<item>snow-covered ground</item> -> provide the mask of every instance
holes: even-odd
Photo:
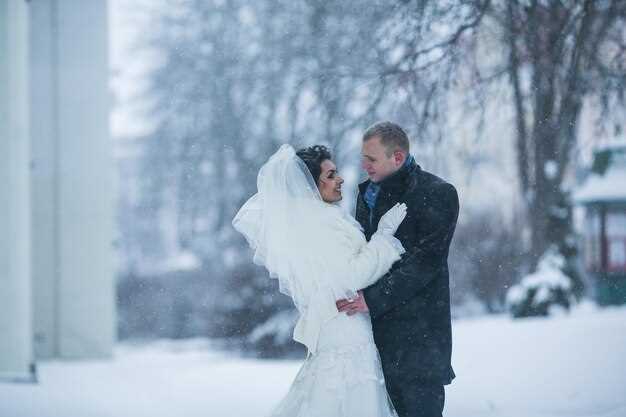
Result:
[[[446,417],[473,417],[491,416],[510,417],[626,417],[626,307],[597,310],[581,307],[571,315],[548,319],[531,319],[512,321],[506,316],[454,321],[454,364],[458,377],[447,389]],[[163,342],[140,346],[124,344],[118,347],[115,360],[109,361],[72,362],[56,361],[39,363],[40,381],[38,385],[0,383],[0,417],[7,417],[264,417],[286,391],[299,366],[299,361],[275,361],[242,359],[210,350],[208,340],[175,343]]]

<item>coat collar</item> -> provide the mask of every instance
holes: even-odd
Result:
[[[406,189],[407,180],[414,174],[421,172],[421,167],[417,164],[412,156],[411,156],[409,160],[397,171],[378,183],[381,187],[381,191],[392,194],[399,192],[401,192]],[[371,182],[369,179],[359,184],[359,189],[362,195],[364,194],[367,187]]]

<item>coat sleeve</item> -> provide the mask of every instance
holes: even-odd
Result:
[[[394,236],[377,235],[363,245],[357,253],[350,256],[336,256],[339,254],[328,254],[328,263],[325,270],[319,271],[322,276],[309,293],[307,301],[300,310],[300,316],[294,329],[293,339],[307,346],[309,354],[316,354],[320,332],[325,323],[337,315],[336,300],[343,298],[371,284],[388,272],[394,262],[400,259],[401,255],[404,251],[402,244]],[[333,257],[335,261],[331,261]]]
[[[343,273],[343,277],[348,277],[349,281],[348,284],[351,290],[356,291],[367,287],[373,284],[385,274],[387,273],[395,262],[401,259],[401,255],[405,252],[404,248],[398,239],[390,235],[374,234],[371,240],[361,248],[357,254],[350,259],[347,264],[347,270]]]
[[[423,210],[419,210],[420,217],[412,227],[420,227],[419,239],[416,244],[406,248],[406,252],[389,273],[374,284],[364,290],[365,299],[373,319],[377,318],[413,297],[423,288],[431,282],[441,276],[443,269],[447,267],[447,255],[450,243],[455,229],[459,211],[459,202],[457,192],[451,184],[442,184],[439,188],[435,189]]]

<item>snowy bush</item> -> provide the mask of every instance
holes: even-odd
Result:
[[[510,288],[506,296],[507,308],[514,318],[537,316],[546,316],[558,309],[569,310],[575,299],[572,292],[572,283],[569,277],[563,273],[563,269],[566,265],[565,258],[554,249],[550,249],[543,255],[538,264],[537,271],[524,277],[518,284]]]

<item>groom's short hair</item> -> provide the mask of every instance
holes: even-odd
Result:
[[[410,150],[410,146],[408,136],[404,130],[398,125],[389,121],[381,121],[383,122],[378,122],[367,128],[363,136],[363,142],[365,142],[376,137],[379,137],[382,145],[386,148],[386,152],[387,156],[391,156],[392,153],[397,150],[401,150],[409,154]]]

